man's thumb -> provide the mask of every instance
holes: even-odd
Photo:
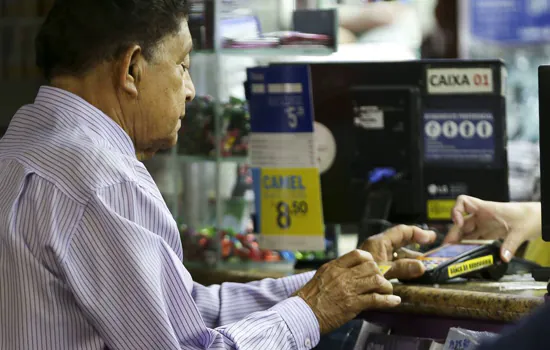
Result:
[[[523,240],[515,234],[513,233],[515,232],[510,232],[504,241],[501,247],[501,259],[506,262],[510,262],[510,261],[515,254],[520,245],[523,243]]]
[[[391,269],[384,275],[388,280],[396,278],[404,280],[413,279],[422,276],[425,271],[425,268],[421,261],[416,259],[400,259],[393,262]]]

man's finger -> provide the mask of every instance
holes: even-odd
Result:
[[[393,294],[393,287],[391,283],[385,278],[381,274],[376,274],[363,278],[357,280],[357,285],[356,290],[357,294],[363,294],[375,292],[381,294]]]
[[[396,251],[396,259],[414,259],[418,257],[423,255],[423,253],[412,250],[405,248],[401,248]]]
[[[387,295],[383,295],[375,293],[370,294],[364,294],[359,296],[358,300],[362,310],[373,309],[380,309],[389,308],[397,306],[401,303],[401,298],[398,296],[389,294]]]
[[[385,275],[386,279],[396,279],[408,280],[416,278],[421,276],[425,273],[425,268],[423,264],[420,260],[412,259],[402,259],[393,262],[392,267]]]
[[[368,261],[373,261],[373,257],[370,253],[360,249],[356,249],[346,254],[334,261],[337,266],[344,268],[350,268],[361,264]]]
[[[394,249],[400,248],[411,243],[428,244],[432,242],[436,239],[436,232],[423,230],[416,226],[398,225],[391,228],[381,234],[385,239],[389,239]]]
[[[372,260],[368,260],[364,262],[351,268],[351,271],[355,277],[359,279],[363,278],[367,278],[375,274],[382,274],[376,262]]]

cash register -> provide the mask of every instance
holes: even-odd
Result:
[[[505,202],[509,200],[508,169],[506,139],[505,66],[501,60],[417,60],[402,62],[342,63],[313,63],[309,65],[312,103],[317,129],[324,131],[317,141],[325,147],[318,152],[321,163],[321,188],[324,219],[328,224],[350,224],[358,226],[358,243],[396,223],[426,225],[439,228],[443,236],[451,219],[451,210],[458,195],[465,194],[489,200]]]

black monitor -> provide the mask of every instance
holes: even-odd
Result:
[[[395,223],[440,225],[445,226],[451,222],[450,212],[458,195],[466,194],[494,201],[509,201],[505,100],[505,67],[501,60],[420,60],[416,61],[367,63],[310,63],[312,103],[316,122],[325,126],[334,136],[336,153],[332,166],[321,173],[321,188],[325,221],[331,223],[363,223],[362,237],[379,231],[383,226],[374,224],[370,226],[365,221]]]
[[[550,114],[550,65],[544,65],[539,67],[538,73],[539,93],[539,114],[540,140],[539,144],[540,148],[540,177],[541,199],[542,223],[542,237],[544,241],[550,242],[550,181],[547,180],[550,179],[550,122],[549,118]]]

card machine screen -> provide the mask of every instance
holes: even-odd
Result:
[[[480,245],[468,244],[457,244],[455,245],[451,245],[443,247],[425,255],[426,258],[451,258],[455,257],[472,250],[478,247]]]

